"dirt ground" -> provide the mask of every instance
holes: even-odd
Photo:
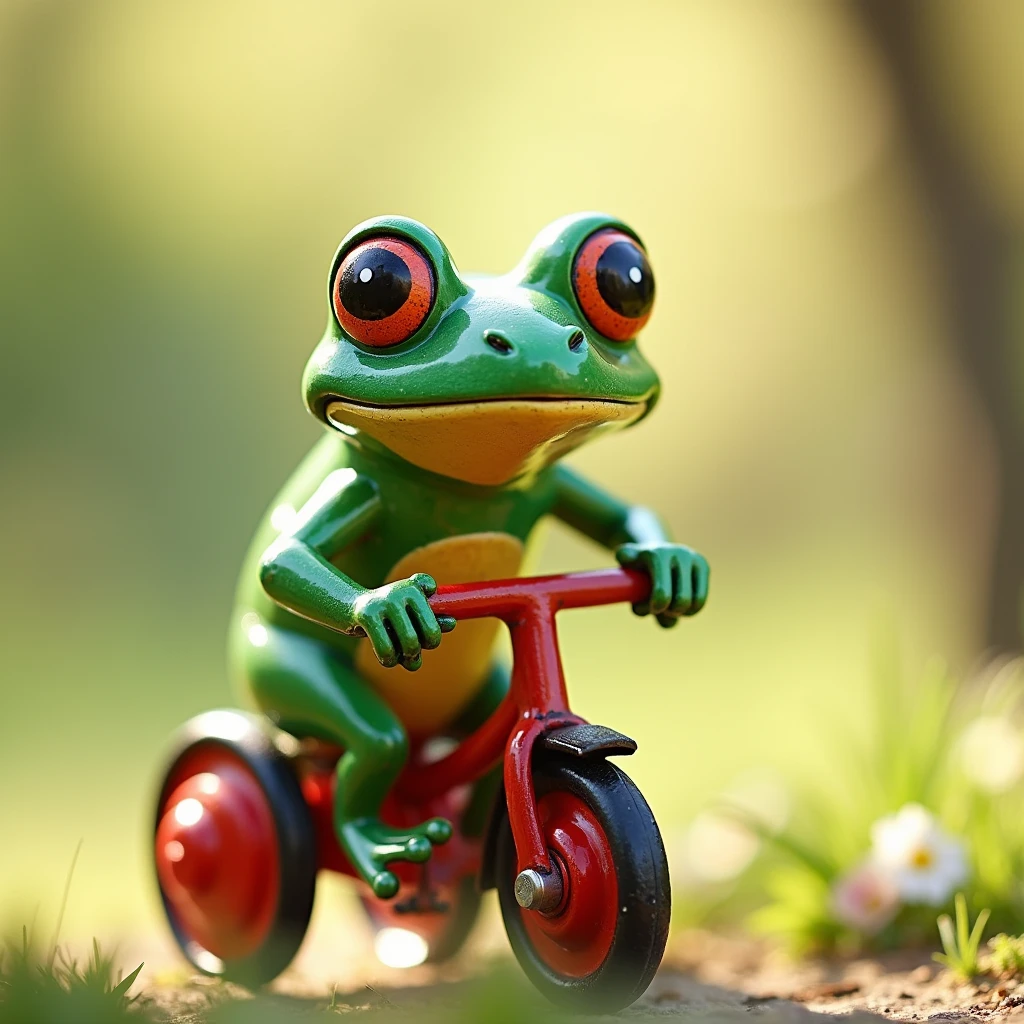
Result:
[[[685,933],[674,942],[649,996],[656,1005],[668,1006],[676,996],[680,1005],[694,1006],[703,999],[726,1008],[742,1008],[798,1006],[820,1014],[850,1014],[864,1012],[895,1020],[976,1021],[1024,1016],[1024,985],[1018,990],[1017,982],[979,979],[977,983],[960,983],[932,961],[930,952],[907,952],[856,960],[792,962],[749,940],[733,940],[699,932]]]
[[[931,961],[929,952],[895,954],[869,959],[793,963],[756,942],[693,931],[673,937],[660,972],[644,998],[614,1019],[681,1019],[693,1017],[726,1022],[754,1017],[762,1024],[808,1021],[821,1014],[942,1022],[992,1021],[1024,1016],[1024,985],[985,979],[975,984],[959,983]],[[339,1013],[364,1011],[368,1017],[416,1020],[470,1020],[463,1012],[489,977],[499,977],[516,989],[510,999],[520,1010],[503,1019],[545,1021],[545,1004],[520,977],[499,928],[493,920],[479,928],[470,949],[445,967],[396,971],[381,967],[372,956],[367,934],[340,928],[332,938],[321,928],[315,942],[307,944],[293,968],[275,984],[272,996],[245,1003],[252,1015],[240,1003],[238,1020],[290,1020],[309,1016],[319,1019],[329,1007]],[[250,993],[191,974],[178,964],[146,972],[145,995],[176,1024],[203,1024],[212,1007],[252,998]],[[149,963],[176,964],[172,950],[151,948]]]

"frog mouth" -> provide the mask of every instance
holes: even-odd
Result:
[[[596,435],[630,425],[646,413],[647,398],[633,401],[563,398],[488,399],[462,402],[396,406],[379,406],[331,396],[325,406],[325,419],[344,433],[363,432],[405,460],[430,471],[477,485],[496,486],[539,470]]]

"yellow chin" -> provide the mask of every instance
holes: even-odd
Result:
[[[347,432],[355,429],[366,433],[403,459],[432,472],[478,485],[501,485],[527,473],[535,472],[599,432],[628,426],[643,414],[647,403],[565,399],[517,399],[429,405],[382,407],[337,399],[326,405],[327,420]]]

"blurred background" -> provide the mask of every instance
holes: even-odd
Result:
[[[328,262],[343,233],[366,216],[400,212],[433,226],[465,271],[504,272],[541,226],[566,212],[596,207],[626,219],[646,241],[659,286],[656,312],[641,341],[665,385],[658,413],[635,429],[571,456],[572,463],[621,495],[650,504],[713,564],[711,601],[700,617],[667,633],[617,607],[564,617],[563,653],[577,710],[637,737],[641,750],[628,766],[671,840],[711,796],[751,775],[795,779],[821,772],[835,730],[864,720],[871,639],[885,623],[912,668],[938,653],[966,678],[988,653],[1020,647],[1024,533],[1024,7],[1011,0],[843,3],[814,0],[474,4],[469,2],[84,4],[4,0],[0,23],[0,912],[29,915],[38,900],[51,914],[78,839],[85,840],[64,928],[68,935],[142,931],[157,926],[148,847],[152,797],[168,732],[196,711],[233,702],[223,658],[227,620],[241,557],[262,510],[320,431],[300,404],[299,373],[324,327]],[[610,557],[553,526],[542,550],[541,572],[605,565]]]

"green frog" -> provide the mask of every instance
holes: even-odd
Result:
[[[710,569],[702,555],[673,541],[652,511],[620,501],[558,461],[597,435],[631,426],[650,413],[659,395],[659,378],[641,353],[635,338],[651,314],[656,286],[645,248],[629,226],[604,214],[584,213],[560,219],[539,233],[514,271],[498,277],[463,276],[439,236],[417,221],[395,216],[375,218],[354,228],[340,245],[329,269],[327,330],[308,361],[303,379],[305,405],[326,430],[266,511],[244,564],[231,626],[230,652],[235,674],[265,714],[291,734],[341,746],[333,815],[338,840],[355,868],[381,899],[395,895],[399,880],[387,866],[398,859],[422,863],[452,833],[449,821],[437,817],[409,829],[381,822],[381,804],[405,764],[410,742],[464,734],[493,710],[508,688],[508,671],[494,651],[495,620],[454,621],[434,614],[427,600],[440,584],[507,578],[519,574],[526,544],[542,517],[554,516],[612,551],[620,564],[645,570],[652,583],[650,598],[633,609],[668,628],[705,606]]]

